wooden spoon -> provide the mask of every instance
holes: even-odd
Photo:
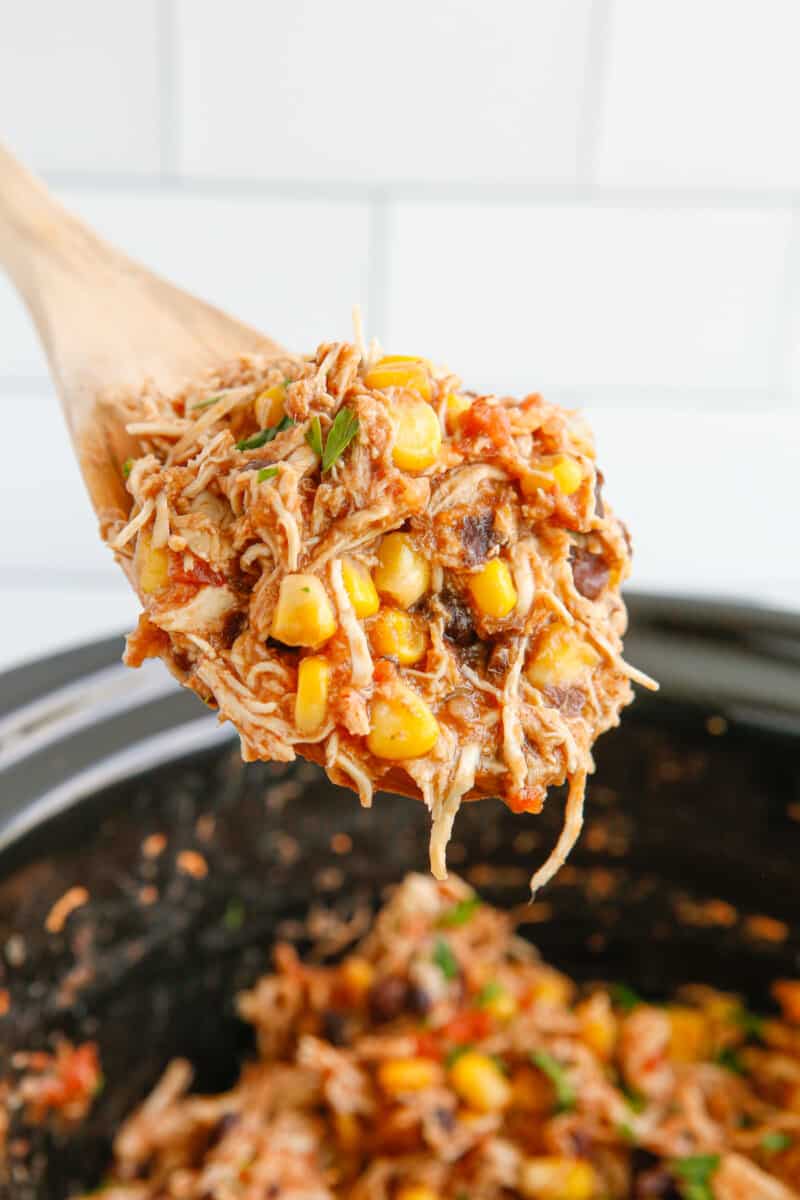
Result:
[[[261,353],[272,357],[285,353],[277,343],[155,275],[95,235],[88,227],[65,210],[18,161],[0,144],[0,260],[27,305],[46,352],[84,478],[103,536],[127,518],[132,501],[123,485],[121,466],[138,448],[124,428],[136,415],[137,401],[147,383],[173,394],[208,370],[243,353]]]

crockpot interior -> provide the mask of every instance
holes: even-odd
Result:
[[[247,1031],[235,1018],[234,993],[266,970],[275,937],[303,940],[301,922],[315,906],[345,915],[379,903],[387,888],[409,870],[426,870],[428,819],[422,804],[384,795],[367,811],[308,764],[243,766],[233,745],[225,743],[108,787],[40,823],[8,847],[0,861],[0,985],[10,992],[10,1009],[0,1023],[0,1058],[20,1048],[42,1048],[54,1033],[99,1041],[105,1088],[86,1126],[74,1136],[23,1130],[31,1149],[19,1166],[12,1196],[60,1198],[96,1185],[102,1176],[110,1132],[176,1053],[194,1061],[199,1089],[220,1089],[232,1081],[250,1045]],[[620,728],[601,740],[589,796],[586,833],[566,869],[537,899],[522,930],[552,963],[579,978],[620,979],[651,997],[665,997],[683,982],[704,981],[743,993],[754,1006],[768,1005],[770,980],[800,968],[800,822],[797,733],[751,706],[740,718],[675,693],[657,697],[639,697]],[[558,835],[563,797],[551,794],[542,816],[513,816],[497,801],[466,805],[459,815],[449,862],[491,900],[506,906],[526,901],[528,875]],[[86,888],[90,897],[58,935],[45,930],[45,918],[57,899],[75,885]],[[653,617],[650,634],[671,640]]]

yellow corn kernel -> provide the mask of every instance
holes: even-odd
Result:
[[[292,574],[284,577],[281,582],[278,600],[272,622],[271,633],[274,638],[288,645],[314,648],[322,644],[332,636],[337,626],[333,607],[320,579],[310,574]]]
[[[685,1006],[673,1005],[667,1009],[670,1032],[669,1056],[675,1062],[691,1062],[700,1060],[706,1054],[708,1046],[708,1024],[705,1016],[700,1010]]]
[[[402,398],[393,408],[391,415],[394,428],[394,439],[392,449],[393,462],[399,469],[416,472],[424,470],[435,462],[441,448],[441,428],[435,411],[425,399],[413,397]]]
[[[373,701],[371,709],[371,728],[367,738],[367,745],[371,753],[379,758],[391,761],[400,761],[423,756],[433,748],[440,734],[437,721],[426,702],[407,685],[397,683],[388,695],[378,697]]]
[[[417,1057],[410,1057],[405,1059],[388,1060],[381,1062],[378,1068],[378,1080],[382,1089],[390,1095],[395,1095],[427,1089],[439,1081],[439,1066],[432,1059]]]
[[[352,558],[344,557],[341,566],[343,584],[354,610],[356,617],[363,619],[377,613],[380,605],[378,594],[371,576],[368,570],[363,564]]]
[[[168,583],[169,575],[169,563],[167,546],[153,547],[151,543],[151,533],[147,530],[142,530],[139,534],[137,542],[136,555],[139,586],[142,592],[149,595],[158,591]]]
[[[781,979],[772,984],[772,992],[780,1007],[784,1019],[793,1024],[800,1023],[800,980]]]
[[[260,393],[254,401],[254,412],[259,428],[265,429],[276,425],[284,415],[284,408],[286,397],[286,386],[282,383],[273,385]]]
[[[333,1117],[334,1127],[337,1140],[343,1150],[355,1150],[362,1142],[362,1132],[360,1122],[354,1114],[347,1112],[334,1112]]]
[[[364,380],[367,387],[375,389],[402,388],[416,392],[426,401],[431,399],[431,378],[425,360],[411,356],[386,356],[378,361],[365,375]]]
[[[375,653],[380,656],[395,658],[400,665],[411,665],[420,661],[426,652],[428,641],[426,628],[420,619],[398,609],[382,608],[370,630],[370,639]]]
[[[323,656],[308,656],[299,663],[295,707],[295,724],[300,734],[313,734],[322,726],[327,713],[330,678],[330,665]]]
[[[461,394],[452,392],[447,394],[445,401],[445,418],[448,430],[452,433],[457,427],[460,419],[463,414],[470,409],[472,402],[470,398]]]
[[[505,989],[500,989],[489,997],[480,1007],[498,1022],[507,1022],[515,1016],[517,1011],[517,1001],[513,994]]]
[[[378,565],[373,574],[375,586],[380,593],[389,597],[402,608],[410,608],[430,587],[430,567],[428,561],[416,550],[407,534],[400,532],[394,532],[384,536],[378,551]]]
[[[596,1193],[598,1181],[594,1168],[585,1160],[554,1156],[541,1156],[523,1160],[518,1177],[518,1186],[522,1196],[530,1200],[590,1200]]]
[[[486,1055],[476,1051],[467,1051],[458,1057],[450,1068],[449,1079],[452,1088],[463,1102],[472,1109],[481,1112],[501,1111],[509,1105],[512,1095],[511,1085],[494,1060]]]
[[[483,615],[498,619],[506,617],[514,608],[517,602],[517,593],[508,564],[502,559],[496,558],[490,560],[476,573],[469,577],[468,587],[477,608]]]
[[[408,1185],[400,1188],[395,1194],[395,1200],[440,1200],[440,1194],[426,1185]]]
[[[375,973],[372,964],[367,960],[358,956],[351,956],[342,963],[340,970],[342,981],[350,996],[358,1000],[367,994],[373,983]]]
[[[535,1003],[553,1006],[563,1006],[569,1004],[572,998],[573,986],[570,980],[565,976],[553,970],[543,972],[530,989],[530,998]]]
[[[578,1018],[581,1040],[602,1060],[607,1061],[612,1057],[616,1043],[617,1033],[617,1022],[607,997],[598,995],[580,1003],[575,1008],[575,1014]]]
[[[537,468],[552,478],[559,492],[566,496],[574,494],[579,488],[583,480],[583,471],[579,462],[573,457],[566,455],[559,455],[550,463]]]
[[[550,685],[567,685],[574,682],[597,665],[601,658],[593,647],[578,634],[562,625],[555,625],[548,628],[538,643],[534,657],[526,668],[526,676],[533,685],[540,688]]]

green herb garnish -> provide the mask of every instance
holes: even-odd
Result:
[[[628,1105],[632,1112],[636,1114],[643,1112],[646,1107],[647,1103],[646,1099],[639,1093],[627,1087],[622,1087],[622,1091]]]
[[[210,407],[225,396],[228,393],[224,391],[192,405],[191,406],[191,411],[200,411]]]
[[[445,1056],[445,1067],[449,1070],[459,1058],[473,1048],[471,1043],[464,1043],[452,1047]]]
[[[458,927],[467,924],[482,903],[479,897],[473,896],[461,900],[449,909],[439,918],[438,923],[439,927],[448,928]]]
[[[763,1035],[764,1019],[756,1014],[752,1013],[746,1007],[742,1006],[733,1013],[731,1018],[734,1023],[744,1030],[747,1035],[756,1039],[761,1040]]]
[[[245,909],[241,899],[234,898],[229,901],[223,916],[223,923],[226,929],[236,933],[243,925],[245,913]]]
[[[359,424],[357,416],[348,407],[343,407],[338,412],[328,433],[322,456],[322,472],[327,472],[341,456],[359,431]]]
[[[126,480],[129,476],[134,464],[134,458],[128,458],[122,465],[122,475]]]
[[[643,1003],[642,997],[633,989],[624,984],[618,983],[613,985],[610,991],[610,995],[613,1005],[625,1012],[629,1012]]]
[[[484,1007],[492,1001],[505,993],[505,989],[497,981],[490,981],[482,987],[475,997],[475,1002],[478,1007]]]
[[[782,1131],[772,1131],[764,1134],[760,1142],[760,1146],[763,1151],[770,1153],[777,1153],[787,1149],[793,1145],[794,1140],[792,1136]]]
[[[287,414],[277,424],[261,431],[247,439],[239,442],[236,445],[237,450],[242,451],[259,448],[275,439],[278,434],[293,426],[294,422]]]
[[[577,1098],[575,1091],[567,1076],[565,1069],[552,1055],[545,1051],[533,1051],[530,1056],[532,1062],[550,1081],[555,1089],[556,1105],[555,1111],[559,1113],[571,1111],[575,1107]]]
[[[433,961],[440,969],[447,980],[452,980],[458,977],[459,973],[459,965],[448,942],[443,939],[438,939],[435,945],[433,955]]]
[[[257,482],[261,483],[270,479],[278,475],[278,466],[270,466],[261,469],[258,471]]]
[[[306,441],[316,455],[321,459],[323,455],[323,444],[320,418],[315,414],[306,433]]]
[[[701,1154],[672,1160],[670,1164],[670,1170],[677,1179],[684,1200],[714,1200],[710,1184],[711,1177],[718,1167],[720,1160],[719,1155],[705,1155]]]
[[[716,1058],[717,1064],[736,1074],[743,1075],[746,1073],[745,1068],[737,1051],[731,1047],[724,1047],[717,1053]]]
[[[637,1140],[634,1130],[628,1123],[621,1123],[617,1125],[617,1132],[621,1138],[631,1144],[635,1144]]]

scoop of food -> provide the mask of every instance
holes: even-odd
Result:
[[[569,782],[564,830],[552,855],[532,881],[538,887],[554,874],[578,835],[592,744],[631,699],[630,679],[650,684],[620,657],[627,615],[619,591],[631,565],[629,536],[604,499],[591,436],[581,417],[530,395],[517,399],[466,391],[455,376],[415,357],[381,357],[359,345],[323,344],[309,360],[242,358],[174,396],[146,395],[141,419],[129,426],[143,453],[124,467],[133,504],[128,522],[110,538],[117,555],[131,557],[144,611],[126,649],[129,666],[159,655],[178,678],[238,728],[244,759],[294,760],[297,753],[321,763],[333,781],[354,788],[367,806],[376,787],[422,798],[432,814],[431,865],[436,877],[445,877],[445,850],[461,800],[500,797],[516,812],[539,812],[549,786]]]

